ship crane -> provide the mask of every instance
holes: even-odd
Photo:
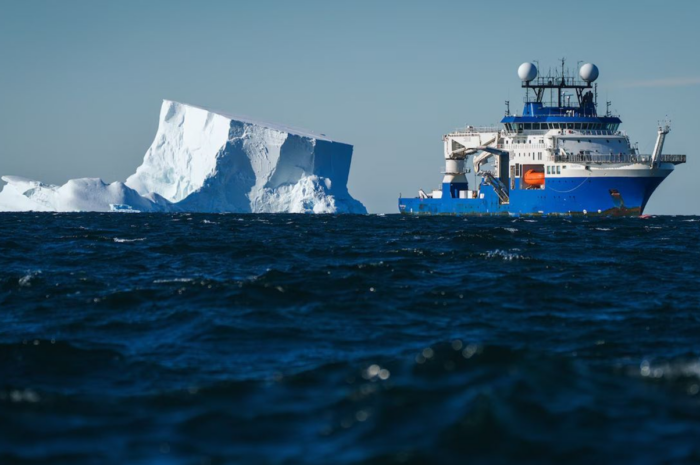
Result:
[[[474,167],[475,172],[481,174],[480,168],[490,157],[495,156],[502,156],[509,157],[509,153],[508,151],[488,146],[481,146],[474,149],[468,149],[475,151],[472,153],[482,152],[480,155],[475,157],[473,161]]]
[[[505,150],[495,148],[490,146],[498,141],[496,137],[477,147],[463,147],[449,152],[447,159],[450,160],[458,160],[463,161],[469,156],[479,153],[481,154],[474,157],[473,161],[474,171],[480,174],[481,172],[480,167],[491,157],[495,155],[500,156],[509,156],[509,152]]]
[[[658,130],[658,134],[654,149],[651,160],[650,169],[657,165],[661,157],[666,136],[670,131],[670,125],[668,123],[659,126]]]

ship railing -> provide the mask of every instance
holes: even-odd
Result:
[[[674,154],[669,154],[665,155],[661,155],[659,158],[659,162],[662,163],[666,163],[679,164],[686,163],[686,155]]]
[[[509,150],[544,150],[548,147],[544,144],[498,144],[497,147],[498,149]]]
[[[468,126],[465,128],[460,128],[447,135],[453,136],[466,135],[472,134],[491,133],[497,133],[502,131],[503,127],[491,126],[486,126],[480,127]]]
[[[581,135],[598,135],[602,136],[619,135],[626,135],[625,131],[617,131],[615,132],[607,130],[594,130],[562,129],[563,133],[562,135],[568,135],[572,136]]]
[[[558,162],[582,163],[591,164],[614,164],[637,163],[649,164],[651,161],[651,155],[629,154],[568,154],[556,154],[553,161]]]
[[[553,130],[557,132],[553,135],[562,136],[567,136],[571,137],[580,136],[607,136],[622,135],[626,136],[626,132],[622,131],[596,130],[566,129],[561,129],[529,130],[514,131],[504,131],[504,135],[511,137],[526,135],[544,135]]]

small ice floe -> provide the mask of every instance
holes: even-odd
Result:
[[[134,209],[132,206],[124,204],[109,204],[109,211],[113,212],[128,213],[141,213],[141,211],[139,210]]]

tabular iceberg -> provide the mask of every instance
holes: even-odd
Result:
[[[347,186],[353,146],[333,141],[322,135],[234,116],[167,100],[162,105],[158,130],[154,141],[144,157],[143,163],[125,183],[118,182],[107,184],[98,179],[74,179],[62,186],[52,186],[13,176],[2,177],[7,184],[0,193],[0,211],[164,211],[270,213],[280,212],[309,213],[366,213],[365,207],[348,193]]]

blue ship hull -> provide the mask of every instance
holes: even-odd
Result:
[[[518,178],[515,187],[509,191],[509,203],[501,203],[493,187],[482,183],[479,198],[472,199],[454,198],[454,191],[449,184],[443,184],[443,198],[399,198],[399,209],[402,214],[410,214],[489,215],[555,215],[596,214],[614,216],[636,216],[642,214],[651,194],[665,178],[667,174],[660,176],[621,177],[591,177],[547,178],[545,189],[520,189]]]

